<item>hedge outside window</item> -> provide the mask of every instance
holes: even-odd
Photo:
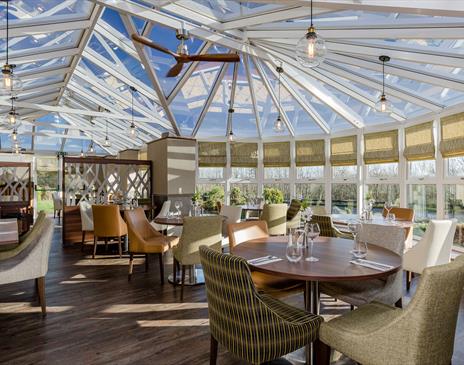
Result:
[[[231,167],[240,167],[257,168],[258,164],[258,143],[230,143],[231,153]]]
[[[312,166],[325,166],[325,140],[308,140],[306,141],[296,141],[295,144],[296,153],[295,162],[297,167]]]
[[[198,142],[198,167],[226,167],[227,163],[226,148],[226,142]]]
[[[441,133],[440,150],[443,157],[464,156],[464,113],[460,113],[447,117],[441,119]]]
[[[340,137],[331,139],[331,152],[330,161],[333,166],[344,166],[357,165],[357,137],[355,134],[354,136]]]
[[[399,160],[398,137],[398,131],[396,130],[381,132],[364,134],[364,160],[365,164],[374,164],[398,162]]]
[[[430,160],[435,158],[435,149],[433,131],[433,121],[406,128],[405,131],[405,142],[404,157],[409,161],[426,160]]]
[[[264,154],[263,159],[264,167],[290,167],[290,142],[273,142],[269,143],[263,143],[263,150]]]

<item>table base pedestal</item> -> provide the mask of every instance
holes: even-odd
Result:
[[[200,268],[191,267],[190,269],[187,269],[185,276],[185,280],[184,285],[187,286],[193,286],[202,285],[205,283],[204,279],[203,270]],[[172,274],[168,276],[168,281],[172,284],[176,285],[180,285],[181,283],[181,277],[179,272],[177,276],[175,279],[173,274]]]

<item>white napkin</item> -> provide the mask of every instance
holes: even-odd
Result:
[[[390,270],[394,268],[393,266],[373,261],[366,260],[362,259],[354,259],[356,260],[351,260],[350,263],[361,266],[370,268],[376,270],[382,271],[386,271]]]
[[[248,260],[247,262],[252,265],[254,266],[258,266],[267,264],[275,262],[281,261],[282,259],[278,257],[270,255],[266,256],[253,259]]]

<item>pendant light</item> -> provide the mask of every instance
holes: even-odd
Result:
[[[3,0],[6,4],[6,62],[2,69],[2,75],[1,90],[3,95],[12,94],[13,91],[19,91],[22,86],[22,80],[18,76],[14,75],[14,68],[17,67],[13,64],[9,64],[9,0]]]
[[[325,42],[316,32],[316,30],[313,24],[313,1],[311,0],[311,23],[306,34],[298,41],[296,48],[296,55],[297,59],[302,66],[310,68],[315,67],[322,63],[325,57],[327,51],[326,47]]]
[[[17,141],[13,143],[12,148],[12,152],[15,154],[20,154],[21,152],[21,148],[19,142],[20,141]]]
[[[227,138],[229,143],[230,142],[234,142],[235,138],[232,127],[232,117],[235,110],[234,109],[231,104],[231,101],[229,101],[229,107],[228,111],[229,115],[229,123],[230,127],[229,132]]]
[[[278,109],[278,115],[276,120],[274,124],[274,128],[273,128],[276,133],[283,133],[284,131],[284,123],[282,122],[280,110],[281,110],[281,74],[283,73],[282,62],[281,65],[276,68],[276,70],[278,73]]]
[[[83,150],[83,140],[81,140],[81,146],[80,157],[83,158],[85,157],[85,154]]]
[[[382,63],[382,93],[380,97],[380,98],[376,104],[375,109],[379,112],[385,113],[389,113],[391,110],[391,105],[385,94],[385,63],[390,61],[390,57],[388,56],[383,55],[379,57],[379,59]]]
[[[12,141],[14,142],[18,141],[18,135],[17,130],[18,129],[14,128],[12,133],[11,136]]]
[[[131,96],[131,112],[132,118],[130,127],[127,129],[127,133],[131,139],[133,139],[137,138],[138,134],[138,131],[136,126],[134,122],[134,93],[138,91],[132,86],[130,86]]]
[[[108,137],[108,123],[106,120],[106,134],[104,143],[104,147],[111,147],[111,143]]]
[[[19,114],[16,111],[16,109],[14,105],[14,102],[17,98],[13,96],[10,98],[11,102],[11,106],[10,110],[6,115],[6,128],[11,129],[18,128],[21,124],[21,122],[19,118]]]

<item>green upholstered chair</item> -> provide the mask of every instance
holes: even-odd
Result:
[[[406,309],[400,309],[376,302],[363,306],[356,310],[322,324],[320,331],[320,340],[329,347],[341,352],[355,361],[364,365],[449,365],[452,358],[455,332],[458,313],[464,285],[464,257],[459,257],[453,262],[448,264],[426,268],[420,281],[415,295]],[[321,349],[321,353],[326,355],[325,361],[320,364],[329,364],[330,350],[326,347]]]
[[[301,201],[293,198],[287,210],[287,230],[290,229],[299,228],[301,223]]]
[[[376,279],[360,281],[334,282],[321,282],[319,288],[321,292],[355,306],[363,305],[374,301],[378,301],[389,305],[394,304],[401,306],[401,302],[403,290],[402,277],[402,270],[385,278],[387,279]],[[390,225],[364,224],[358,235],[357,239],[364,242],[382,247],[394,252],[403,257],[405,241],[405,232],[403,227]],[[369,260],[369,252],[367,258]]]
[[[311,223],[317,223],[320,228],[320,236],[331,237],[336,237],[349,239],[353,239],[353,236],[349,233],[344,233],[334,226],[331,216],[319,215],[314,214],[312,217]]]
[[[259,364],[276,359],[316,340],[318,335],[318,329],[323,321],[322,317],[312,314],[286,304],[269,296],[259,294],[253,283],[249,267],[245,259],[236,256],[219,253],[206,247],[200,247],[200,254],[206,283],[211,339],[211,364],[216,364],[218,343],[224,346],[230,352],[242,359],[252,364]]]
[[[268,228],[268,232],[270,236],[277,235],[285,235],[287,227],[287,204],[265,204],[261,215],[260,220],[266,221]]]
[[[183,295],[184,289],[186,268],[202,263],[200,261],[199,246],[207,246],[217,251],[221,251],[222,247],[222,217],[218,215],[214,216],[184,217],[183,222],[183,230],[177,246],[173,247],[173,252],[174,262],[173,269],[174,277],[177,277],[178,266],[181,266],[181,302],[183,299]]]

